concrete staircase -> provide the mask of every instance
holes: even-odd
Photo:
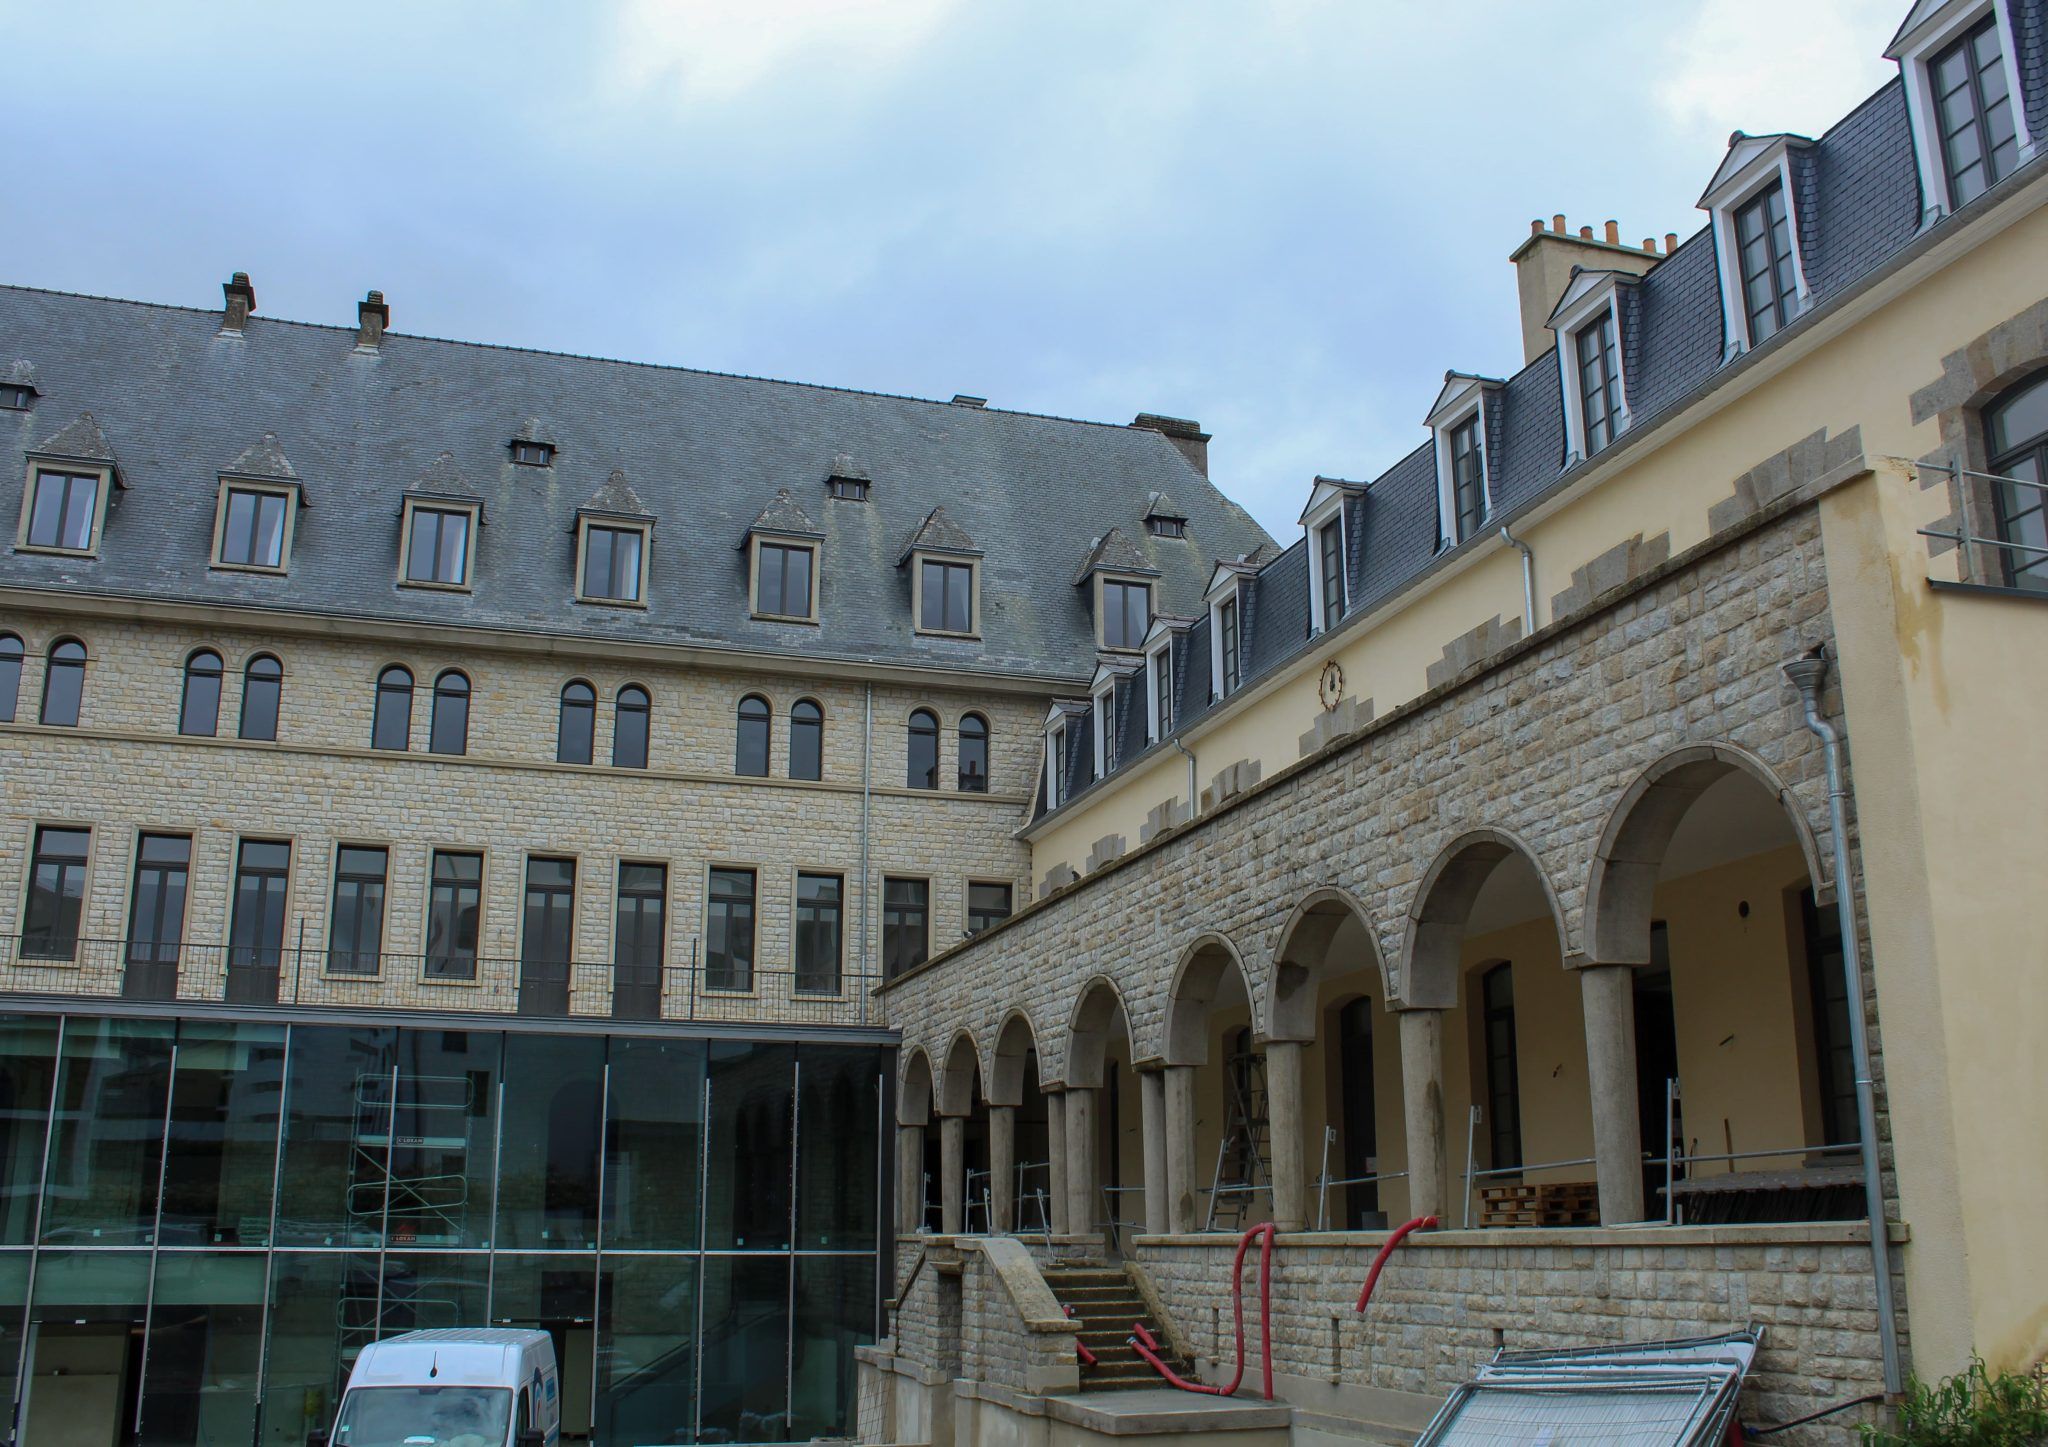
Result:
[[[1077,1339],[1097,1357],[1096,1365],[1081,1365],[1081,1384],[1083,1392],[1136,1390],[1166,1386],[1164,1379],[1129,1344],[1134,1322],[1143,1322],[1162,1346],[1162,1358],[1182,1377],[1194,1378],[1193,1366],[1164,1349],[1168,1341],[1160,1323],[1152,1317],[1131,1277],[1121,1268],[1092,1263],[1065,1263],[1042,1268],[1042,1276],[1055,1297],[1078,1326]]]

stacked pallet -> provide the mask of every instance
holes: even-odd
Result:
[[[1589,1182],[1556,1182],[1485,1186],[1480,1188],[1480,1226],[1484,1227],[1533,1226],[1583,1226],[1599,1224],[1597,1184]]]

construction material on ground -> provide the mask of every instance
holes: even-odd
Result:
[[[1578,1226],[1599,1224],[1598,1189],[1595,1182],[1554,1182],[1483,1186],[1479,1188],[1481,1227],[1529,1226]]]

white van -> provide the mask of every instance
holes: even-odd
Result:
[[[307,1447],[556,1447],[560,1440],[560,1383],[551,1338],[543,1330],[445,1329],[414,1331],[365,1346],[355,1362],[331,1434],[312,1434]]]

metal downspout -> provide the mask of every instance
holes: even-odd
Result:
[[[860,877],[862,920],[862,970],[867,979],[873,979],[872,930],[871,924],[870,861],[871,776],[873,714],[872,683],[865,686],[861,822],[861,854]],[[864,982],[860,992],[860,1022],[866,1025],[870,985]]]
[[[1528,544],[1514,537],[1507,525],[1503,524],[1498,531],[1503,541],[1520,552],[1522,561],[1524,604],[1524,638],[1531,636],[1537,627],[1533,553]]]
[[[1170,740],[1176,749],[1186,757],[1188,768],[1188,817],[1191,821],[1199,811],[1196,756],[1187,748],[1178,735],[1170,735]]]
[[[1903,1386],[1898,1352],[1888,1233],[1882,1190],[1871,1065],[1864,1014],[1865,995],[1845,825],[1845,795],[1840,764],[1841,733],[1820,713],[1820,694],[1828,667],[1824,643],[1782,669],[1801,697],[1806,725],[1821,740],[1826,768],[1836,896],[1846,987],[1854,1008],[1848,1011],[1861,1141],[1861,1153],[1886,1394],[1898,1395]]]

